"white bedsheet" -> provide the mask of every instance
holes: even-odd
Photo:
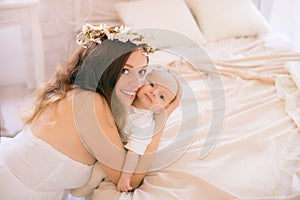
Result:
[[[160,150],[152,167],[153,171],[148,173],[141,187],[131,193],[120,193],[114,190],[114,198],[139,200],[156,199],[207,199],[211,200],[242,199],[256,200],[281,199],[300,199],[300,133],[295,123],[285,110],[285,103],[277,94],[275,83],[277,76],[289,74],[284,65],[291,61],[300,61],[300,53],[293,50],[289,43],[284,40],[281,44],[278,36],[270,36],[232,39],[207,45],[205,50],[211,58],[210,64],[214,64],[217,70],[218,76],[213,73],[200,72],[188,63],[164,52],[159,53],[153,57],[152,62],[163,64],[169,63],[182,77],[183,96],[181,107],[173,113],[169,120],[160,144]],[[208,65],[209,58],[201,55],[198,61],[196,54],[192,56],[197,65]],[[185,50],[193,52],[195,48]],[[276,42],[281,45],[274,45]]]

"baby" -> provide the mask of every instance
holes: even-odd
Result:
[[[121,176],[117,185],[117,190],[124,192],[131,190],[130,181],[132,175],[138,162],[139,155],[143,155],[148,145],[151,141],[154,131],[155,122],[154,119],[154,114],[162,112],[176,97],[178,90],[178,83],[174,76],[169,72],[165,70],[159,69],[158,70],[154,69],[146,75],[146,82],[138,91],[136,96],[128,110],[129,111],[126,125],[123,130],[127,141],[125,147],[128,151],[125,159]]]

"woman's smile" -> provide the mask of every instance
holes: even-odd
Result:
[[[126,95],[131,96],[135,96],[136,94],[136,92],[132,91],[124,90],[122,90],[120,91]]]
[[[125,95],[124,96],[123,101],[125,100],[126,102],[125,98],[126,100],[127,98],[128,104],[132,104],[131,103],[136,96],[136,89],[135,91],[122,89],[120,90],[121,94]]]

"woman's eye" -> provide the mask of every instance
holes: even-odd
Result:
[[[160,99],[164,99],[164,96],[162,95],[160,95]]]
[[[124,68],[123,67],[122,73],[125,74],[129,74],[130,71],[128,69]]]
[[[152,83],[148,84],[152,87],[154,87],[154,83]]]

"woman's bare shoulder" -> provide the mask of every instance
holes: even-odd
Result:
[[[115,121],[112,114],[111,109],[106,99],[102,95],[98,94],[96,94],[95,97],[95,109],[97,116],[98,120],[104,121],[108,124],[107,125],[116,130]]]
[[[92,99],[96,102],[94,103],[108,105],[106,100],[101,94],[91,91],[77,89],[75,90],[74,90],[67,95],[70,97],[72,97],[73,100],[92,100]]]
[[[74,110],[85,108],[96,105],[100,107],[106,107],[107,105],[105,98],[101,95],[97,93],[92,91],[89,91],[77,89],[76,90],[70,91],[67,95],[68,102],[72,104]],[[102,109],[104,108],[100,108]]]
[[[105,121],[110,123],[114,123],[110,107],[105,98],[105,97],[98,93],[90,91],[78,90],[74,90],[70,96],[72,96],[73,109],[76,110],[83,110],[92,109],[96,112],[97,118]]]

